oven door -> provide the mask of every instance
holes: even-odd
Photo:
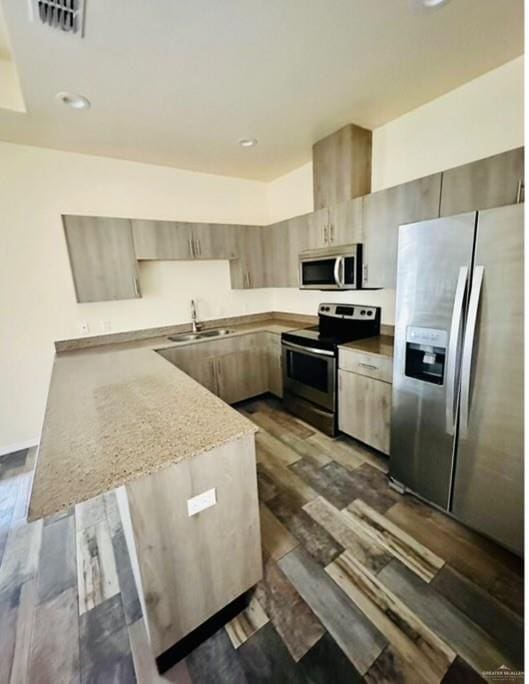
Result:
[[[332,412],[335,410],[336,359],[335,352],[309,348],[289,342],[282,341],[282,359],[284,390],[310,401]]]

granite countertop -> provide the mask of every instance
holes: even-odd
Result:
[[[29,519],[33,520],[56,513],[70,506],[122,485],[127,482],[208,450],[256,430],[255,426],[238,412],[154,351],[166,347],[182,346],[159,336],[57,353],[54,362],[29,511]],[[299,322],[272,319],[229,326],[238,335],[261,331],[279,333],[300,326]],[[185,344],[201,344],[200,340]]]
[[[379,336],[361,339],[340,345],[340,348],[356,350],[365,353],[393,358],[394,348],[394,337],[387,335],[379,335]]]

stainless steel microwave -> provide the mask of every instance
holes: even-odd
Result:
[[[348,290],[361,289],[362,277],[362,244],[353,244],[302,252],[299,256],[299,289],[330,290]]]

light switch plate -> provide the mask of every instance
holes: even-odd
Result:
[[[187,500],[187,504],[188,516],[190,517],[216,504],[216,492],[215,487],[206,491]]]

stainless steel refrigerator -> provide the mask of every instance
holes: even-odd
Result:
[[[517,553],[522,553],[523,519],[523,205],[519,204],[401,226],[399,232],[390,476],[396,485],[413,492]]]

